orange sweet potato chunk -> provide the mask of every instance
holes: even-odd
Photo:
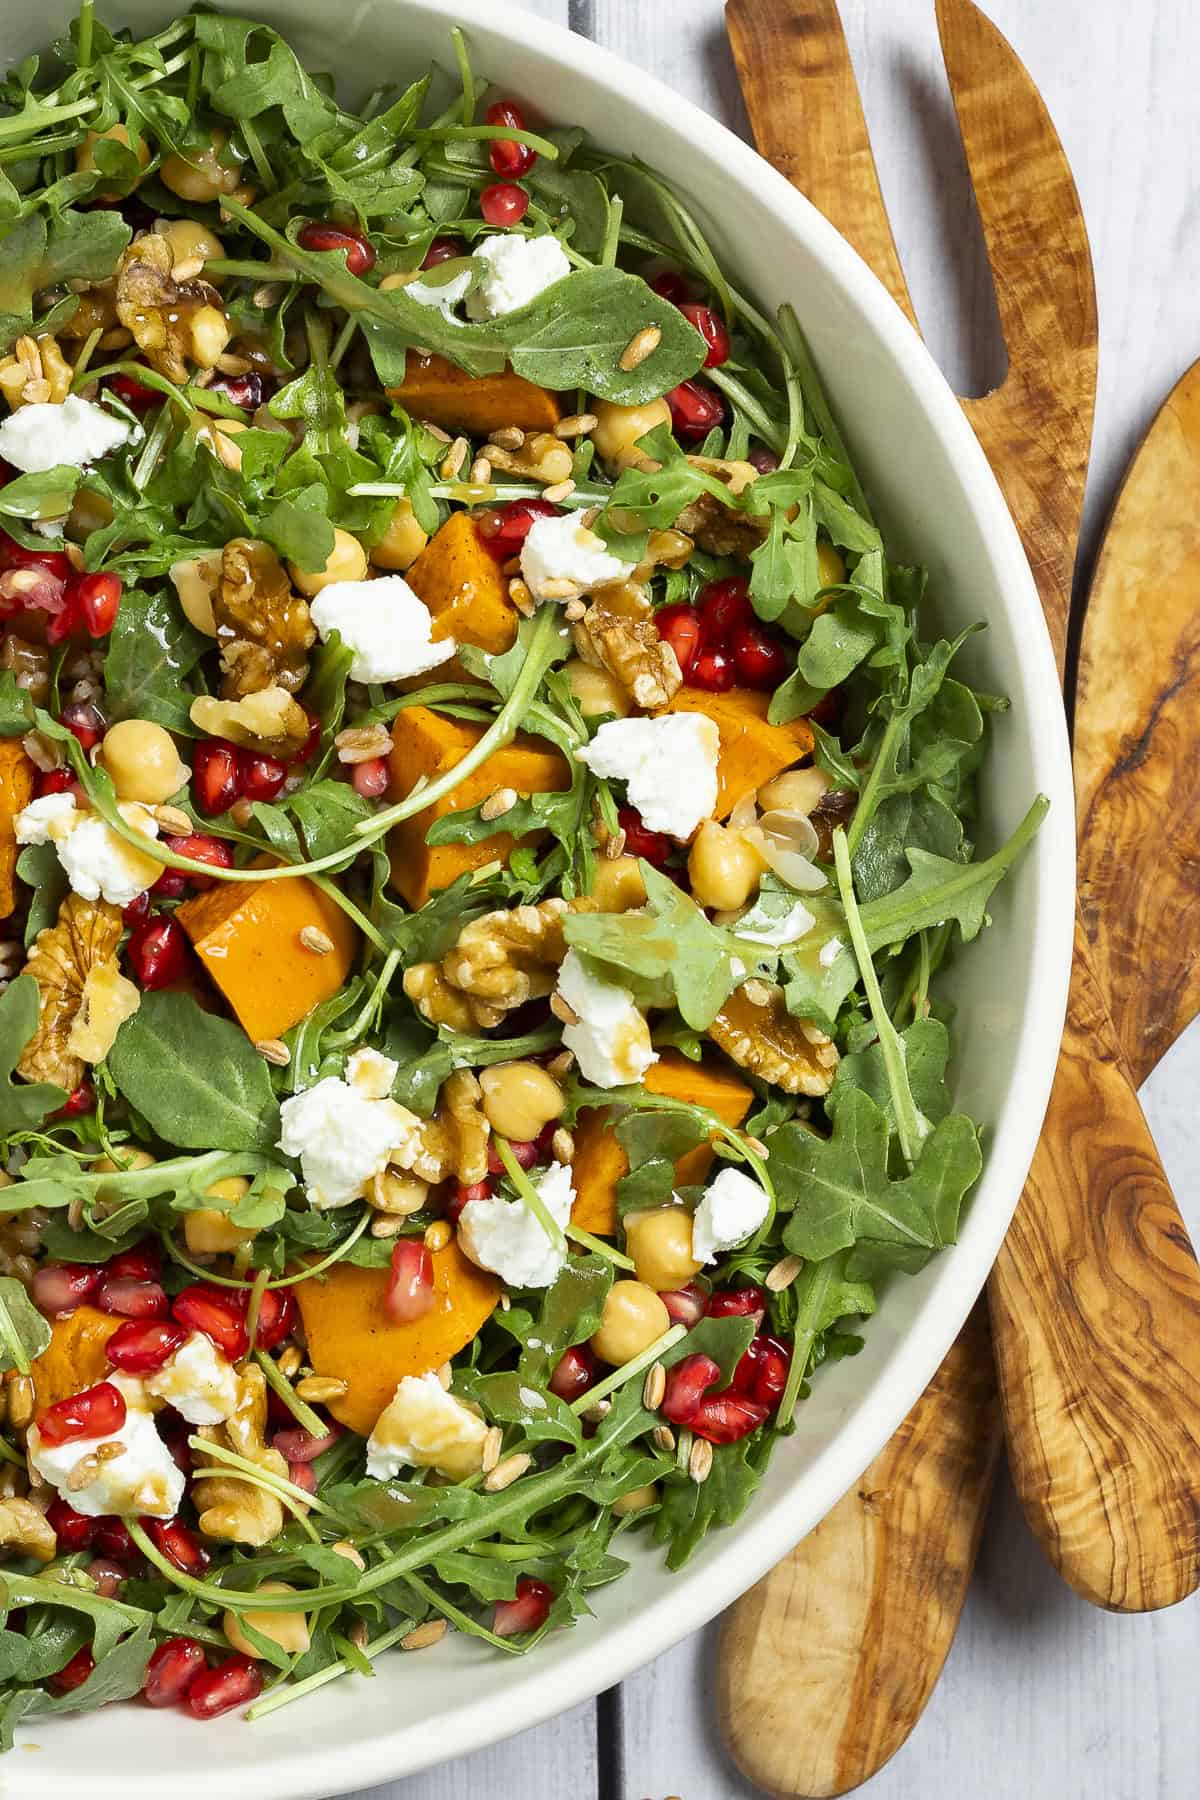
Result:
[[[423,1318],[403,1323],[392,1322],[384,1307],[390,1271],[337,1264],[323,1277],[299,1283],[294,1290],[307,1337],[309,1359],[316,1374],[342,1378],[350,1385],[345,1395],[328,1403],[328,1409],[339,1422],[368,1436],[402,1377],[435,1370],[471,1341],[494,1310],[501,1291],[500,1279],[470,1262],[453,1238],[445,1248],[432,1252],[436,1304]]]
[[[53,1321],[51,1341],[44,1352],[32,1362],[30,1372],[34,1384],[37,1409],[41,1410],[106,1379],[110,1372],[104,1346],[123,1321],[121,1317],[107,1314],[87,1305]]]
[[[479,436],[511,424],[526,430],[552,431],[563,416],[556,395],[507,369],[497,374],[472,376],[440,356],[408,351],[404,382],[387,392],[415,418],[427,420],[453,432]]]
[[[253,1042],[274,1038],[302,1020],[315,1005],[337,993],[351,973],[358,940],[357,931],[340,908],[305,877],[296,877],[266,882],[220,883],[179,906],[176,915],[190,938],[200,962]],[[300,937],[306,926],[318,929],[332,942],[333,948],[323,954],[306,947]]]
[[[482,543],[476,523],[468,513],[458,510],[445,522],[406,572],[406,581],[433,615],[432,639],[436,642],[450,637],[494,654],[509,649],[517,636],[518,614],[508,595],[508,586],[498,563]],[[448,665],[443,665],[436,675],[421,678],[425,681],[443,678]]]
[[[15,869],[18,853],[14,825],[15,819],[33,797],[34,766],[18,738],[0,739],[0,919],[10,917],[15,905]]]
[[[591,1108],[581,1111],[574,1131],[575,1151],[572,1165],[576,1199],[572,1209],[572,1223],[594,1234],[611,1236],[617,1228],[616,1182],[628,1172],[628,1161],[613,1131],[611,1108]],[[644,1085],[649,1092],[706,1106],[730,1126],[740,1125],[754,1099],[752,1090],[735,1075],[715,1065],[694,1064],[677,1052],[668,1051],[645,1072]],[[713,1159],[713,1151],[701,1144],[677,1160],[676,1185],[695,1184],[704,1180]]]
[[[394,827],[389,835],[392,881],[410,907],[420,908],[434,891],[449,885],[462,873],[509,856],[517,840],[502,831],[475,844],[455,843],[430,848],[424,836],[434,821],[449,812],[471,809],[500,787],[511,787],[522,795],[569,787],[571,774],[562,755],[541,740],[520,735],[431,807]],[[414,706],[398,713],[392,726],[390,798],[396,802],[407,795],[421,775],[433,781],[460,762],[482,734],[482,726],[446,718],[427,708]],[[538,841],[532,835],[521,839],[522,843]]]
[[[717,803],[714,817],[725,819],[740,800],[801,760],[813,749],[814,737],[807,718],[800,717],[783,726],[770,725],[766,717],[771,695],[742,687],[716,694],[686,687],[678,691],[666,710],[702,712],[716,723],[720,736]]]

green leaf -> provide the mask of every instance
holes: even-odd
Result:
[[[949,1032],[939,1020],[931,1017],[916,1020],[900,1035],[911,1094],[922,1115],[935,1125],[951,1110],[946,1083],[946,1071],[950,1050]],[[862,1052],[842,1056],[833,1088],[826,1100],[826,1112],[833,1120],[850,1093],[857,1089],[866,1093],[884,1114],[892,1132],[896,1124],[892,1098],[881,1051],[877,1043]]]
[[[496,1321],[523,1344],[518,1370],[523,1379],[538,1388],[544,1388],[565,1350],[589,1338],[599,1327],[604,1301],[613,1280],[613,1266],[601,1256],[569,1256],[558,1276],[545,1293],[536,1317],[524,1307],[513,1306]]]
[[[17,685],[15,674],[9,669],[0,670],[0,737],[6,738],[23,736],[33,728],[34,719],[33,703],[28,691]]]
[[[582,1443],[582,1430],[579,1420],[566,1403],[542,1385],[534,1385],[517,1370],[464,1379],[460,1385],[464,1397],[476,1399],[483,1407],[485,1415],[498,1422],[519,1426],[529,1441],[565,1443],[579,1449]]]
[[[68,465],[60,465],[47,470],[23,474],[9,482],[0,491],[0,516],[32,520],[60,519],[68,512],[82,477],[82,470]]]
[[[107,1062],[119,1090],[166,1141],[184,1148],[268,1151],[275,1145],[280,1129],[279,1110],[266,1064],[238,1026],[205,1012],[187,993],[162,991],[144,994],[138,1012],[122,1026]]]
[[[185,684],[211,643],[188,623],[176,598],[171,592],[147,593],[135,588],[124,593],[109,641],[104,667],[106,711],[113,721],[134,718],[148,719],[175,732],[192,734],[189,711],[192,696]]]
[[[49,1115],[65,1104],[67,1096],[63,1088],[47,1083],[12,1082],[12,1076],[22,1052],[33,1036],[37,1026],[40,1002],[37,982],[31,974],[21,974],[0,997],[0,1138],[6,1138],[17,1132],[33,1130],[42,1124]]]
[[[22,1283],[14,1277],[2,1277],[0,1281],[0,1371],[15,1369],[27,1376],[31,1362],[45,1350],[50,1343],[51,1333],[49,1323],[32,1303]]]
[[[50,840],[46,844],[26,846],[21,849],[17,859],[16,872],[31,891],[23,941],[27,949],[33,943],[40,931],[56,922],[61,903],[69,891],[68,878],[58,858],[55,844]]]

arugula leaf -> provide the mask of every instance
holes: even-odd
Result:
[[[28,691],[18,686],[13,671],[6,669],[0,671],[0,738],[24,736],[34,726],[34,712],[33,703]]]
[[[543,1389],[565,1350],[585,1340],[598,1329],[605,1299],[613,1280],[613,1266],[602,1257],[570,1255],[555,1280],[546,1291],[536,1318],[526,1306],[514,1306],[497,1318],[497,1323],[523,1345],[518,1367],[522,1379]]]
[[[914,1101],[925,1118],[935,1125],[951,1110],[946,1083],[946,1071],[950,1050],[949,1034],[944,1024],[931,1017],[918,1019],[900,1034],[909,1084]],[[890,1088],[880,1047],[876,1044],[863,1051],[842,1056],[833,1087],[825,1102],[826,1113],[833,1120],[849,1094],[857,1089],[866,1093],[884,1114],[891,1132],[896,1124]]]
[[[33,943],[40,931],[56,921],[61,903],[69,891],[68,877],[59,860],[54,842],[48,840],[46,844],[26,846],[21,849],[16,862],[16,872],[30,890],[29,907],[25,925],[24,942],[26,949]]]
[[[51,1335],[49,1323],[32,1303],[22,1283],[14,1277],[0,1278],[0,1371],[15,1369],[27,1376],[32,1361],[48,1347]]]
[[[205,1012],[188,993],[161,991],[144,994],[139,1010],[121,1027],[107,1063],[118,1089],[165,1140],[184,1149],[272,1150],[280,1132],[279,1110],[267,1066],[238,1026]]]
[[[23,474],[8,483],[0,491],[0,516],[22,519],[46,520],[61,519],[69,510],[82,477],[82,470],[68,465],[58,465],[50,469]]]
[[[653,1523],[656,1542],[668,1545],[667,1565],[674,1572],[684,1566],[711,1528],[731,1525],[742,1515],[754,1495],[774,1442],[771,1436],[753,1436],[715,1449],[709,1474],[701,1484],[686,1477],[664,1483],[661,1508]]]
[[[176,598],[165,590],[152,594],[134,588],[125,592],[109,640],[104,669],[106,710],[113,721],[137,717],[153,721],[175,732],[194,735],[189,713],[191,696],[184,685],[211,643],[188,623]]]
[[[15,1133],[37,1129],[47,1117],[65,1104],[67,1096],[63,1089],[50,1083],[13,1083],[12,1076],[22,1052],[33,1036],[38,1022],[40,1000],[37,982],[31,974],[21,974],[0,997],[0,1140]]]

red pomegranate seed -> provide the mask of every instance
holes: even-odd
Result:
[[[265,1352],[277,1347],[291,1333],[295,1324],[297,1309],[296,1302],[290,1289],[268,1289],[263,1290],[260,1303],[255,1335],[255,1346]]]
[[[693,380],[687,380],[665,396],[671,412],[673,430],[679,438],[689,441],[699,440],[724,422],[726,410],[723,398],[717,390]]]
[[[665,1417],[673,1423],[683,1425],[690,1424],[704,1394],[720,1377],[719,1365],[705,1354],[697,1353],[684,1358],[668,1371],[661,1409]]]
[[[681,308],[688,299],[689,289],[686,280],[677,270],[664,270],[653,277],[648,284],[652,291],[672,304]]]
[[[195,1676],[187,1691],[185,1702],[187,1709],[195,1718],[203,1720],[211,1719],[249,1703],[262,1693],[263,1677],[257,1664],[247,1656],[235,1655],[214,1668],[204,1670]]]
[[[149,917],[135,929],[127,945],[127,952],[138,984],[145,990],[161,989],[181,980],[189,970],[190,956],[186,935],[176,919],[162,915]]]
[[[728,648],[732,635],[737,631],[756,622],[747,581],[741,577],[730,577],[706,583],[698,592],[697,601],[701,613],[704,644]]]
[[[75,1118],[89,1113],[95,1107],[95,1092],[92,1083],[85,1078],[71,1093],[64,1105],[55,1116],[59,1118]]]
[[[104,1558],[95,1558],[88,1564],[86,1572],[96,1585],[96,1590],[102,1597],[112,1598],[117,1596],[124,1581],[127,1577],[127,1572],[116,1563]]]
[[[109,1278],[125,1278],[144,1281],[160,1279],[162,1269],[161,1253],[153,1241],[146,1239],[112,1257],[103,1267],[103,1274]]]
[[[164,1288],[158,1283],[119,1277],[103,1279],[96,1298],[96,1305],[105,1312],[132,1320],[144,1321],[164,1318],[168,1311],[168,1300]]]
[[[430,244],[421,265],[422,270],[431,269],[449,260],[463,256],[466,252],[464,244],[460,240],[450,237],[435,237]]]
[[[678,1290],[661,1292],[659,1296],[663,1302],[673,1323],[683,1324],[689,1329],[705,1315],[707,1304],[707,1297],[701,1289],[694,1284],[689,1284]]]
[[[143,1689],[145,1699],[150,1706],[159,1708],[177,1705],[183,1701],[196,1678],[205,1667],[205,1654],[200,1644],[195,1639],[180,1637],[167,1640],[156,1648],[148,1662]]]
[[[779,457],[774,451],[764,445],[755,445],[748,452],[747,459],[755,469],[762,473],[770,473],[779,467]]]
[[[245,411],[253,412],[263,403],[266,393],[263,375],[258,370],[250,370],[240,375],[221,376],[208,383],[208,392],[220,392],[229,402]]]
[[[64,552],[47,549],[26,548],[5,532],[0,532],[0,570],[26,569],[43,570],[65,583],[71,573],[71,563]]]
[[[762,625],[758,623],[740,628],[730,641],[730,651],[733,657],[738,681],[744,686],[764,691],[771,691],[778,687],[791,671],[792,657],[782,640],[774,636]]]
[[[544,1582],[523,1576],[517,1580],[515,1599],[496,1602],[491,1629],[495,1635],[505,1637],[537,1630],[545,1623],[555,1596],[553,1590]]]
[[[80,1514],[64,1500],[56,1497],[47,1508],[45,1517],[55,1533],[60,1553],[78,1552],[90,1546],[94,1537],[97,1519]]]
[[[753,1285],[738,1289],[727,1289],[710,1295],[707,1306],[707,1314],[712,1317],[753,1317],[757,1328],[761,1325],[767,1309],[767,1293],[762,1287]]]
[[[753,1340],[736,1367],[731,1385],[732,1391],[772,1410],[777,1406],[785,1388],[791,1361],[791,1352],[788,1346],[778,1339],[760,1332]]]
[[[149,914],[151,903],[151,896],[149,890],[138,895],[122,909],[123,922],[127,928],[131,929],[142,923]]]
[[[181,899],[187,890],[187,878],[183,872],[170,868],[164,868],[162,873],[152,886],[150,893],[163,899]]]
[[[238,750],[232,743],[217,739],[209,739],[196,744],[193,759],[193,779],[198,808],[209,816],[224,814],[240,796]]]
[[[415,1238],[399,1238],[393,1247],[389,1279],[384,1301],[384,1310],[394,1323],[404,1323],[424,1317],[436,1303],[432,1255],[422,1240]]]
[[[509,139],[495,139],[489,143],[489,159],[494,172],[510,181],[528,173],[537,161],[537,153],[528,146]],[[518,107],[511,102],[501,101],[488,107],[485,117],[487,123],[520,131],[525,129],[525,121]]]
[[[69,730],[74,735],[84,751],[88,752],[101,742],[107,729],[107,721],[97,707],[89,702],[76,702],[66,707],[59,715],[58,722]]]
[[[132,410],[140,414],[161,403],[164,397],[161,393],[126,374],[118,374],[109,378],[107,386]]]
[[[35,795],[39,798],[49,794],[68,792],[73,793],[78,801],[83,796],[83,791],[71,768],[65,765],[61,768],[47,771],[38,771],[35,780]]]
[[[371,799],[378,798],[386,792],[389,784],[390,774],[388,759],[382,757],[376,757],[354,765],[352,773],[352,787],[362,798]]]
[[[489,1179],[477,1183],[465,1184],[460,1182],[456,1184],[456,1190],[446,1207],[446,1217],[451,1224],[456,1224],[464,1207],[472,1201],[486,1199],[493,1196],[493,1186]]]
[[[233,866],[233,845],[226,840],[205,833],[195,833],[182,836],[165,838],[165,846],[175,854],[218,868],[228,869]],[[163,874],[178,880],[181,892],[189,884],[199,892],[215,885],[213,878],[189,872],[167,869]],[[160,878],[153,891],[161,891],[164,878]]]
[[[287,778],[286,764],[271,756],[240,749],[237,753],[237,780],[240,794],[251,801],[269,803],[279,795]]]
[[[139,1552],[123,1520],[116,1516],[105,1516],[95,1521],[94,1547],[106,1558],[120,1564],[127,1564],[137,1561]]]
[[[345,267],[353,275],[361,277],[374,267],[376,254],[369,240],[359,231],[319,221],[314,221],[305,225],[298,234],[297,243],[303,249],[314,252],[345,252]]]
[[[765,1422],[771,1409],[727,1390],[722,1393],[703,1398],[688,1423],[694,1434],[714,1444],[726,1444],[740,1440]]]
[[[618,809],[618,825],[625,834],[625,850],[627,854],[644,859],[656,867],[661,867],[666,863],[675,847],[671,839],[665,835],[648,829],[644,824],[640,813],[634,808],[626,806]]]
[[[195,1534],[177,1517],[163,1519],[146,1516],[140,1520],[141,1526],[164,1557],[183,1573],[195,1575],[207,1568],[211,1559],[208,1551]]]
[[[118,576],[110,572],[79,575],[74,585],[74,598],[87,633],[95,639],[111,632],[117,616],[122,595],[122,584]]]
[[[67,1263],[46,1262],[36,1270],[31,1285],[32,1298],[39,1309],[49,1317],[61,1317],[74,1311],[93,1296],[100,1284],[101,1272],[99,1268]]]
[[[112,1383],[105,1381],[55,1403],[37,1415],[36,1423],[40,1438],[45,1444],[56,1445],[77,1440],[103,1437],[119,1431],[125,1422],[127,1411],[125,1397]]]
[[[536,1139],[526,1141],[510,1141],[509,1148],[521,1169],[527,1171],[535,1166],[539,1157],[539,1149]],[[489,1142],[488,1157],[488,1166],[489,1174],[502,1177],[506,1172],[505,1166],[493,1144]]]
[[[588,1390],[594,1383],[597,1377],[597,1364],[595,1356],[588,1345],[582,1344],[568,1348],[558,1361],[548,1383],[551,1392],[565,1401],[573,1400]]]
[[[176,1319],[193,1329],[201,1332],[231,1361],[238,1361],[248,1353],[249,1345],[243,1304],[234,1297],[234,1292],[205,1284],[192,1284],[181,1291],[174,1299],[172,1309]]]
[[[732,655],[718,646],[703,648],[696,658],[687,678],[687,684],[702,691],[715,692],[728,692],[736,683],[736,667]]]
[[[710,368],[720,366],[728,360],[730,353],[730,340],[728,331],[722,319],[708,305],[686,302],[679,305],[679,309],[702,337],[707,347],[707,353],[703,367]]]
[[[670,645],[674,652],[685,682],[700,649],[703,633],[701,615],[695,607],[683,601],[662,607],[654,614],[654,622],[661,639]]]
[[[494,227],[506,229],[519,223],[524,218],[529,206],[529,194],[519,186],[508,182],[491,184],[483,190],[480,196],[480,211],[485,221]]]
[[[84,1646],[71,1658],[67,1664],[49,1679],[49,1686],[57,1694],[61,1695],[74,1691],[83,1685],[95,1668],[94,1656],[90,1647]]]
[[[308,1494],[315,1495],[318,1489],[318,1484],[315,1470],[310,1463],[305,1462],[289,1463],[288,1476],[292,1483]]]
[[[503,563],[518,555],[530,528],[537,518],[558,516],[562,509],[540,498],[512,501],[479,516],[477,524],[484,545],[496,560]]]
[[[313,1461],[336,1443],[342,1434],[342,1427],[332,1423],[325,1436],[317,1436],[299,1427],[277,1431],[272,1438],[272,1447],[285,1457],[291,1465],[307,1464]]]
[[[183,1327],[169,1320],[131,1319],[114,1333],[105,1346],[107,1358],[114,1367],[133,1375],[145,1375],[159,1370],[186,1341],[187,1333]]]

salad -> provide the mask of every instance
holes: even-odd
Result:
[[[452,1630],[512,1654],[588,1613],[590,1591],[623,1575],[628,1533],[657,1543],[673,1568],[742,1511],[822,1363],[855,1353],[882,1284],[947,1246],[981,1165],[980,1127],[953,1106],[939,968],[985,925],[989,896],[1038,828],[1043,800],[998,850],[973,844],[973,788],[996,698],[951,673],[960,644],[923,635],[923,573],[890,560],[789,306],[767,318],[720,264],[682,198],[650,170],[488,88],[456,31],[444,69],[350,109],[264,24],[200,11],[135,42],[85,5],[66,40],[14,67],[0,90],[0,913],[6,920],[0,1005],[1,1741],[23,1720],[137,1697],[205,1719],[250,1703],[250,1719]]]

